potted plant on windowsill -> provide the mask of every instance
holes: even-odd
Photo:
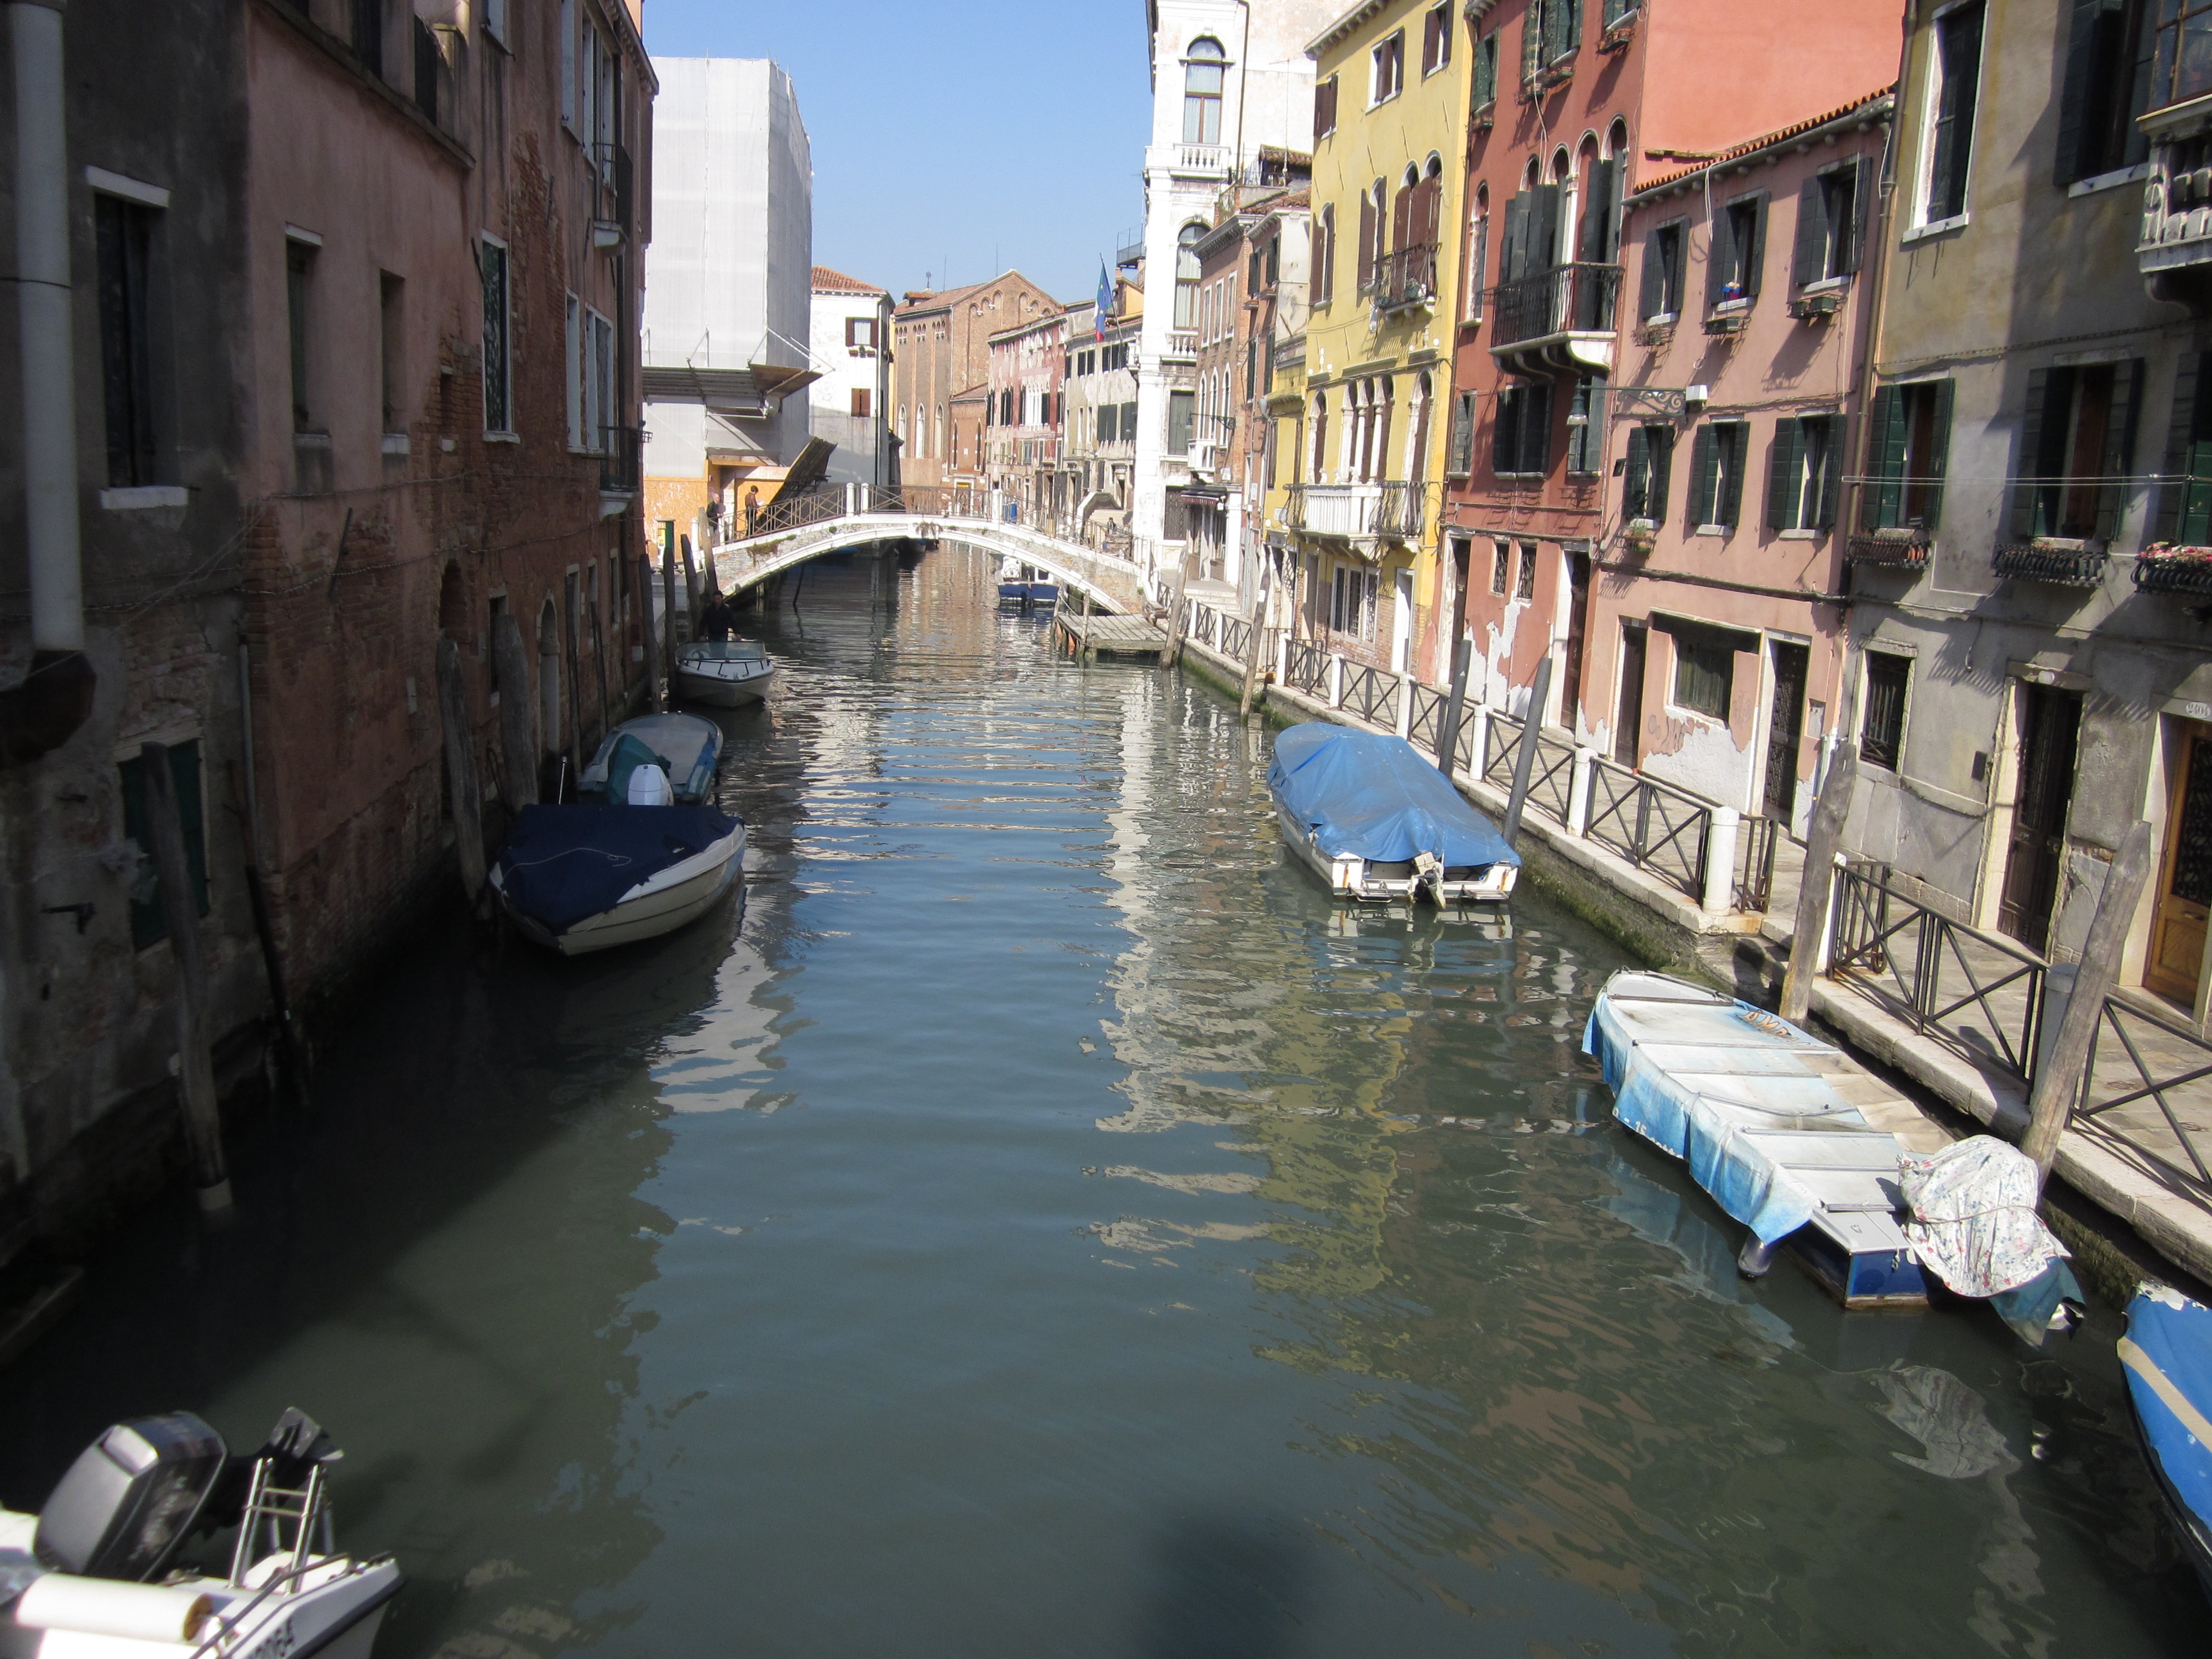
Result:
[[[1649,554],[1656,544],[1659,526],[1656,520],[1647,518],[1633,518],[1626,522],[1622,533],[1624,547],[1630,551],[1640,556]]]

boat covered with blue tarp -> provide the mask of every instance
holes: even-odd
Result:
[[[2151,1466],[2171,1510],[2178,1534],[2206,1590],[2212,1595],[2212,1310],[2167,1287],[2145,1286],[2128,1308],[2128,1331],[2118,1345],[2132,1405]]]
[[[1409,899],[1427,892],[1438,902],[1503,902],[1512,892],[1521,860],[1495,824],[1466,801],[1437,767],[1405,739],[1322,721],[1291,726],[1276,737],[1267,780],[1285,840],[1340,897],[1379,900]]]

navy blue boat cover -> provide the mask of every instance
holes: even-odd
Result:
[[[1298,822],[1318,830],[1317,847],[1326,855],[1350,854],[1380,862],[1407,861],[1426,850],[1448,866],[1518,866],[1521,861],[1493,823],[1466,802],[1437,769],[1404,739],[1317,721],[1293,726],[1277,735],[1268,778],[1269,787]]]
[[[514,907],[556,934],[613,907],[631,888],[727,836],[738,821],[708,805],[635,806],[616,803],[526,806],[521,810],[496,860],[503,891]]]

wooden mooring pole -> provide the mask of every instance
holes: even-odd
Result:
[[[2030,1103],[2030,1124],[2021,1149],[2036,1162],[2040,1177],[2046,1181],[2062,1138],[2078,1100],[2130,923],[2154,862],[2152,825],[2140,820],[2127,830],[2108,870],[2058,1030],[2039,1063]]]
[[[207,971],[170,753],[166,744],[149,742],[141,748],[141,762],[163,916],[178,975],[176,1026],[184,1123],[188,1157],[201,1210],[210,1214],[225,1214],[234,1206],[222,1140],[218,1100],[212,1065]]]
[[[1458,641],[1453,659],[1450,684],[1437,735],[1437,764],[1448,779],[1455,769],[1458,732],[1463,718],[1466,687],[1471,664],[1474,642],[1463,637]]]
[[[458,646],[449,636],[440,639],[436,656],[437,690],[447,766],[449,799],[461,877],[472,910],[482,900],[487,876],[482,817],[482,792]]]
[[[1783,981],[1778,1011],[1784,1019],[1798,1024],[1807,1016],[1813,982],[1820,971],[1820,956],[1827,931],[1835,889],[1834,866],[1856,781],[1856,744],[1847,741],[1838,745],[1809,823],[1790,956]]]
[[[1240,718],[1249,715],[1255,701],[1262,670],[1264,646],[1267,630],[1263,624],[1265,607],[1255,604],[1249,623],[1247,657],[1240,700]]]
[[[1539,662],[1527,709],[1527,715],[1516,756],[1514,778],[1502,831],[1509,845],[1517,847],[1518,833],[1532,778],[1535,752],[1553,669],[1553,659],[1548,655]]]
[[[1172,583],[1166,617],[1165,636],[1158,659],[1162,668],[1174,666],[1179,659],[1182,647],[1184,610],[1184,592],[1187,578],[1187,566],[1177,569]]]

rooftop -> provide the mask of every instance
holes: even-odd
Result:
[[[1629,193],[1632,199],[1698,175],[1726,164],[1755,157],[1760,151],[1776,147],[1825,126],[1856,116],[1887,118],[1895,89],[1894,83],[1834,109],[1718,153],[1691,167],[1680,168],[1643,184]]]
[[[884,295],[888,291],[878,285],[870,283],[817,264],[811,268],[811,289],[816,292],[836,292],[875,295]]]

